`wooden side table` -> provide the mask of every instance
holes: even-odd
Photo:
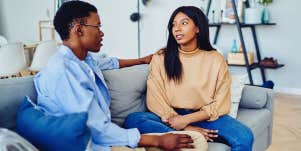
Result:
[[[27,66],[30,66],[33,58],[33,55],[37,46],[39,43],[40,42],[29,42],[31,43],[27,42],[25,42],[23,43],[25,56]]]

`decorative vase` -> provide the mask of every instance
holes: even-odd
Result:
[[[238,51],[236,39],[233,39],[233,41],[231,49],[231,53],[237,53]]]
[[[270,20],[270,14],[269,10],[266,3],[265,5],[264,3],[264,7],[262,13],[262,23],[264,24],[268,24]]]

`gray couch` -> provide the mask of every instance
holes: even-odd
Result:
[[[148,71],[148,65],[141,65],[128,68],[104,71],[104,76],[112,97],[111,107],[112,119],[114,122],[121,126],[125,116],[132,112],[141,111],[146,111],[145,102],[146,82]],[[254,135],[254,140],[253,151],[261,151],[266,150],[271,143],[273,122],[273,114],[274,106],[273,108],[274,95],[272,90],[258,87],[249,86],[245,86],[243,91],[238,113],[238,120],[250,127]],[[36,92],[32,81],[33,77],[20,77],[22,78],[4,79],[0,79],[0,127],[9,128],[7,129],[15,130],[16,116],[18,106],[23,99],[25,95],[29,96],[32,100],[36,100]],[[230,147],[226,145],[218,143],[209,143],[209,151],[230,151]]]

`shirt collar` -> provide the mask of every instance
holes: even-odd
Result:
[[[69,47],[65,45],[61,45],[59,49],[59,52],[64,55],[65,55],[69,58],[78,62],[82,62],[81,61],[73,52]],[[88,52],[86,57],[85,57],[84,61],[88,63],[93,63],[93,59],[92,55]]]
[[[179,48],[178,47],[179,52],[183,54],[195,54],[201,50],[198,48],[195,49],[191,51],[185,51]]]

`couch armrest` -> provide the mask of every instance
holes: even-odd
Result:
[[[253,108],[258,109],[263,108],[268,109],[271,113],[271,122],[268,127],[268,147],[271,143],[272,139],[273,117],[274,119],[274,97],[275,95],[273,90],[265,88],[253,86],[250,86],[246,85],[243,90],[241,99],[240,106],[242,108]]]
[[[253,86],[246,85],[243,89],[242,95],[240,103],[240,107],[245,108],[250,108],[255,109],[266,108],[273,112],[274,98],[274,94],[273,90],[265,88]]]

